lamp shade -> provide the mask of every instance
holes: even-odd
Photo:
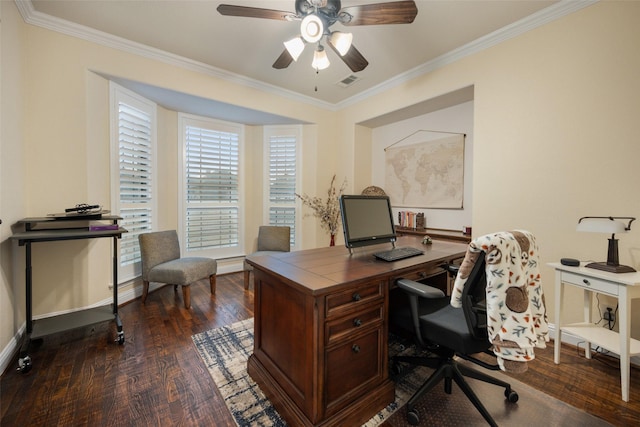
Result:
[[[577,226],[576,230],[582,232],[596,232],[612,234],[619,233],[623,233],[627,231],[626,225],[622,222],[617,220],[612,217],[582,217]]]
[[[303,51],[305,46],[304,42],[300,36],[295,38],[288,41],[284,42],[285,47],[295,62],[299,57]]]
[[[351,46],[353,37],[352,33],[344,33],[336,31],[331,34],[329,41],[332,46],[336,49],[341,56],[344,56],[349,50]]]
[[[311,14],[308,15],[302,20],[300,28],[301,34],[305,41],[309,43],[314,43],[318,41],[322,38],[324,32],[324,28],[322,20],[316,15]]]
[[[319,45],[317,49],[314,53],[314,57],[312,63],[312,67],[317,70],[323,70],[329,67],[330,62],[326,53],[323,46]]]

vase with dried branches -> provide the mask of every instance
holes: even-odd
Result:
[[[335,188],[336,175],[334,174],[332,178],[330,186],[327,192],[327,198],[324,200],[317,196],[312,197],[305,194],[301,195],[297,193],[294,194],[301,200],[303,205],[309,207],[313,212],[313,216],[320,219],[322,228],[326,230],[330,233],[330,246],[335,246],[335,237],[340,225],[340,213],[339,198],[343,193],[347,185],[347,180],[345,179],[339,189]]]

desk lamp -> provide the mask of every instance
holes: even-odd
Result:
[[[635,272],[636,270],[629,266],[619,265],[618,239],[615,238],[615,233],[625,233],[630,230],[631,223],[636,219],[631,217],[584,217],[580,218],[577,227],[577,231],[592,232],[611,233],[611,238],[609,239],[607,261],[605,262],[591,262],[584,267],[592,268],[614,273],[618,273]],[[628,225],[623,222],[617,220],[628,220]]]

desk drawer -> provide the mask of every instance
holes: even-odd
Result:
[[[382,324],[384,317],[383,305],[381,304],[369,308],[333,321],[327,322],[326,328],[327,345],[337,341],[353,332],[357,331],[377,323]]]
[[[567,272],[562,272],[561,278],[562,282],[565,282],[591,291],[616,296],[618,295],[618,285],[607,281],[592,277],[588,277],[578,274]]]
[[[380,381],[383,377],[383,354],[384,356],[383,346],[385,342],[382,335],[382,328],[375,328],[364,334],[359,335],[327,350],[325,364],[326,368],[325,387],[325,400],[326,416],[328,417],[345,407],[355,398]]]
[[[338,313],[353,309],[359,306],[366,305],[367,303],[375,300],[384,298],[384,281],[376,281],[378,282],[363,285],[345,292],[328,295],[326,301],[326,314],[327,318],[334,316]]]

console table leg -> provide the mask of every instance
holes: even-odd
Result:
[[[619,289],[618,302],[619,310],[618,314],[619,318],[620,357],[621,386],[622,400],[628,403],[629,399],[630,369],[630,319],[629,315],[631,307],[631,302],[626,293],[626,288],[622,286]]]

